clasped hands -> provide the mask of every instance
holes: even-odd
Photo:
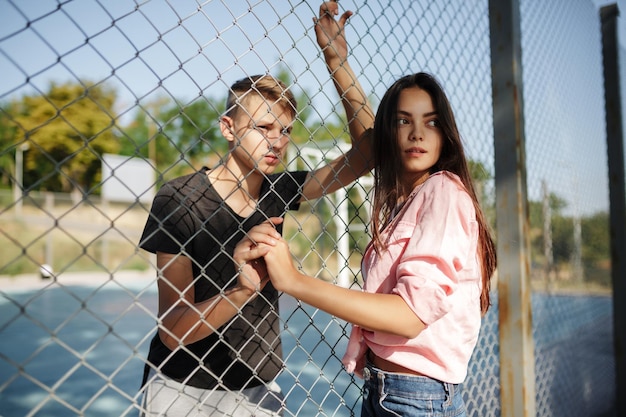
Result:
[[[284,219],[277,217],[273,217],[249,230],[246,235],[236,246],[233,256],[236,267],[239,271],[238,283],[240,287],[247,289],[252,293],[261,290],[270,279],[277,290],[285,291],[299,273],[294,266],[289,247],[286,241],[276,229],[276,226],[282,223]]]

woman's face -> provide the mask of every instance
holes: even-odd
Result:
[[[397,130],[397,138],[403,170],[404,185],[406,189],[410,190],[427,179],[430,174],[431,169],[438,161],[441,153],[443,138],[438,119],[438,115],[429,94],[416,86],[402,90],[399,97],[396,116]]]

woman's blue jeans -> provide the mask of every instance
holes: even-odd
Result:
[[[459,385],[446,383],[422,376],[385,372],[369,364],[364,368],[364,392],[362,406],[361,417],[401,416],[406,417],[466,417],[465,406]]]

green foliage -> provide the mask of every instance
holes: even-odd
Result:
[[[159,122],[157,117],[162,108],[168,105],[170,102],[169,98],[161,97],[137,107],[132,119],[129,124],[119,127],[118,133],[120,144],[119,154],[123,155],[137,157],[148,158],[152,160],[156,160],[156,136],[159,126]]]
[[[573,256],[576,252],[575,229],[575,220],[573,216],[563,214],[563,209],[567,208],[567,202],[555,194],[551,192],[548,196],[548,202],[550,209],[550,219],[544,219],[543,202],[529,201],[529,220],[531,232],[531,257],[537,262],[544,263],[548,261],[544,257],[545,236],[543,230],[545,221],[549,222],[552,244],[552,252],[554,265],[558,268],[565,267],[570,270]],[[581,248],[585,282],[594,282],[606,286],[610,285],[609,279],[610,265],[609,229],[608,213],[598,213],[590,216],[580,218],[582,244]]]
[[[15,171],[15,138],[17,130],[17,126],[11,122],[10,113],[11,115],[13,103],[8,103],[8,104],[0,106],[0,187],[4,188],[12,185],[13,174]]]
[[[479,203],[483,212],[493,231],[495,231],[495,222],[496,218],[495,211],[495,202],[493,193],[488,192],[488,184],[493,178],[492,174],[482,162],[470,159],[469,158],[468,163],[470,172]]]
[[[589,283],[594,283],[606,287],[611,287],[610,235],[609,230],[610,223],[608,213],[604,212],[600,212],[587,217],[581,218],[580,224],[581,228],[582,252],[581,256],[584,273],[585,281]]]
[[[493,177],[492,175],[482,162],[469,159],[468,163],[470,174],[472,178],[476,184],[481,184],[492,179]]]
[[[211,166],[228,153],[228,146],[219,129],[219,118],[224,109],[224,101],[202,96],[184,105],[166,96],[138,105],[128,125],[119,125],[115,109],[116,92],[103,84],[75,83],[58,84],[52,83],[44,94],[32,94],[0,105],[0,187],[11,187],[15,170],[15,148],[20,145],[24,151],[24,184],[27,189],[63,192],[96,190],[100,179],[101,157],[104,152],[152,159],[164,180],[206,165]],[[306,91],[295,92],[299,108],[292,132],[293,146],[318,146],[324,153],[337,144],[350,142],[347,126],[337,112],[319,121]],[[608,285],[610,265],[608,213],[581,218],[582,256],[586,279]],[[550,223],[554,261],[557,265],[569,263],[575,250],[573,217],[562,214],[567,202],[555,194],[549,194],[548,199],[551,211]],[[324,257],[334,249],[336,228],[332,221],[334,208],[321,200],[312,203],[311,214],[318,219],[319,233],[311,235],[305,246],[315,246]],[[487,187],[494,177],[481,162],[470,160],[469,165],[479,199],[488,219],[495,221],[495,204]],[[529,206],[532,257],[535,262],[542,260],[544,240],[543,231],[543,203],[530,201]],[[351,226],[358,223],[368,224],[369,211],[353,189],[350,193],[349,217]],[[365,232],[351,233],[351,247],[360,253],[369,239]],[[288,71],[284,68],[276,76],[289,86],[294,86]],[[314,169],[318,167],[300,163],[297,169]],[[20,270],[23,266],[13,262],[11,266]],[[325,160],[331,159],[334,155],[327,154]]]
[[[224,105],[216,103],[205,97],[201,97],[182,107],[175,104],[165,109],[159,116],[162,126],[160,131],[164,139],[162,146],[172,149],[169,155],[159,154],[159,159],[164,158],[158,163],[158,167],[175,165],[177,159],[188,158],[191,164],[195,161],[203,160],[207,155],[214,154],[221,158],[227,153],[227,143],[221,134],[219,127],[219,119],[224,109]]]
[[[61,84],[51,83],[47,92],[43,95],[26,95],[20,100],[12,102],[7,108],[8,126],[3,126],[3,141],[12,141],[13,145],[23,144],[28,145],[28,149],[24,154],[24,185],[28,189],[69,192],[77,189],[85,191],[99,180],[101,161],[100,157],[104,153],[117,153],[118,144],[113,133],[115,121],[114,105],[116,98],[116,92],[102,85],[80,84],[71,83]]]
[[[581,219],[581,231],[582,239],[584,243],[582,257],[585,264],[596,264],[609,261],[610,249],[610,243],[609,228],[610,222],[608,213],[600,213]]]
[[[559,211],[553,211],[552,222],[552,248],[554,263],[557,265],[564,263],[568,263],[572,260],[572,256],[575,252],[574,233],[574,219],[570,216],[561,216]]]
[[[202,96],[186,104],[168,97],[160,97],[148,102],[139,104],[128,125],[120,125],[115,110],[116,92],[102,84],[76,83],[57,84],[52,82],[48,90],[42,95],[32,94],[2,105],[0,116],[0,144],[4,150],[0,155],[0,186],[11,187],[15,164],[15,147],[19,145],[24,148],[24,187],[31,190],[63,192],[71,192],[75,190],[97,192],[100,179],[102,154],[110,153],[151,159],[165,179],[177,176],[205,165],[212,166],[227,155],[228,146],[219,129],[219,118],[224,110],[224,101]],[[300,145],[329,139],[343,141],[350,140],[340,119],[322,122],[311,120],[314,113],[306,92],[295,95],[301,106],[292,133],[293,142]],[[288,85],[293,85],[285,68],[277,76]]]
[[[205,158],[217,160],[225,155],[227,151],[227,144],[219,129],[219,118],[224,109],[224,104],[208,97],[200,97],[185,105],[181,105],[176,101],[165,98],[159,98],[151,102],[143,104],[137,111],[131,123],[121,129],[121,153],[129,156],[133,155],[151,159],[156,165],[159,172],[163,173],[167,172],[167,177],[173,177],[197,167],[205,163]]]
[[[131,123],[121,129],[121,153],[125,155],[135,155],[150,159],[155,162],[158,170],[166,177],[171,178],[205,165],[212,166],[227,155],[228,144],[221,134],[219,127],[219,119],[225,108],[225,101],[203,96],[183,105],[177,100],[162,98],[141,105]],[[292,131],[292,141],[297,144],[307,143],[313,136],[322,136],[326,129],[319,130],[320,123],[310,123],[310,116],[314,113],[309,105],[305,104],[299,112]],[[292,85],[289,74],[286,70],[281,70],[277,76],[287,85]],[[308,98],[306,93],[296,94],[297,103],[308,103]],[[342,132],[341,126],[333,126],[333,130]]]
[[[293,91],[298,107],[297,117],[294,123],[291,136],[294,144],[299,145],[306,144],[318,130],[320,125],[319,121],[313,123],[314,112],[307,91]],[[287,68],[283,68],[278,71],[275,77],[283,82],[286,86],[293,86],[293,81]]]
[[[562,216],[562,210],[567,207],[567,202],[553,193],[548,194],[548,204],[550,208],[551,216],[549,220],[552,234],[552,250],[554,263],[557,264],[570,261],[574,248],[574,229],[572,216]],[[529,201],[529,223],[532,237],[531,242],[531,255],[533,259],[542,259],[544,256],[545,237],[543,233],[544,223],[544,212],[543,202]]]

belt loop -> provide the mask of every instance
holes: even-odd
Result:
[[[443,382],[444,391],[445,391],[447,397],[445,402],[448,404],[452,404],[455,393],[455,385],[450,383]]]
[[[381,400],[382,401],[385,397],[386,396],[385,391],[385,374],[384,372],[379,370],[378,372],[377,370],[378,388],[378,393]]]

